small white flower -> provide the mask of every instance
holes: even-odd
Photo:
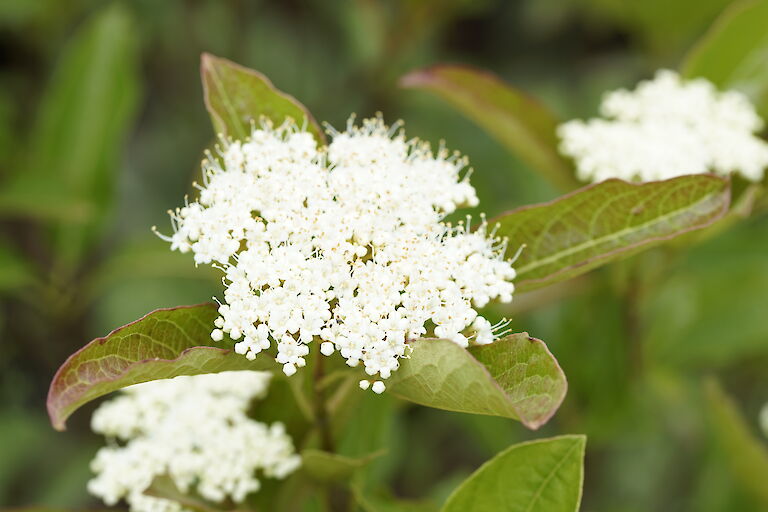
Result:
[[[575,160],[579,179],[596,182],[611,178],[638,181],[662,180],[682,175],[712,172],[723,175],[738,173],[752,181],[760,181],[768,164],[768,143],[754,135],[762,129],[763,123],[746,96],[736,91],[718,92],[712,83],[702,78],[686,81],[673,71],[659,70],[653,80],[643,81],[633,91],[619,90],[605,94],[600,110],[605,119],[575,120],[562,124],[558,129],[561,151]]]
[[[357,126],[350,122],[345,132],[331,132],[332,141],[327,148],[318,148],[313,138],[289,122],[277,128],[267,124],[253,130],[247,141],[223,141],[219,157],[205,160],[199,200],[173,212],[172,248],[193,251],[196,263],[213,263],[224,270],[226,289],[212,336],[217,341],[226,333],[236,341],[235,351],[251,359],[274,343],[285,374],[290,375],[305,365],[310,346],[317,341],[322,354],[329,356],[338,351],[350,367],[361,364],[368,375],[389,378],[406,352],[406,339],[435,334],[465,347],[470,343],[487,343],[494,339],[492,331],[475,334],[476,309],[495,299],[508,303],[512,299],[514,270],[504,256],[506,244],[487,232],[485,221],[475,230],[468,229],[469,219],[455,226],[442,222],[445,216],[460,207],[477,205],[476,193],[469,183],[466,160],[443,149],[434,154],[426,143],[406,139],[396,126],[390,129],[377,117]],[[434,325],[434,333],[428,333],[425,325]]]
[[[121,442],[100,449],[90,465],[97,476],[88,483],[88,490],[111,506],[125,498],[133,512],[183,512],[182,506],[173,501],[144,495],[156,477],[167,475],[182,492],[195,491],[211,502],[221,502],[228,498],[238,503],[261,486],[256,471],[270,478],[282,478],[300,466],[300,457],[295,454],[293,444],[281,424],[266,425],[248,418],[246,412],[251,401],[265,394],[269,380],[269,373],[244,371],[202,375],[150,382],[126,388],[118,397],[101,405],[92,417],[92,430]]]
[[[371,384],[369,380],[362,380],[359,382],[359,386],[362,390],[366,390],[370,387],[370,383]]]
[[[384,392],[386,388],[384,383],[381,381],[377,381],[375,382],[374,382],[371,388],[375,393],[380,394]]]
[[[760,417],[759,419],[760,425],[766,437],[768,437],[768,403],[766,403],[762,409],[760,413]]]

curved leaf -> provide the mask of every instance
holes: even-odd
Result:
[[[560,189],[571,190],[579,186],[571,165],[559,154],[556,128],[559,122],[548,109],[534,98],[510,86],[491,73],[462,66],[442,65],[411,72],[400,79],[400,86],[408,88],[423,89],[437,94],[458,110],[474,121],[533,169],[539,172]]]
[[[516,291],[527,291],[574,277],[611,261],[620,259],[690,231],[708,226],[723,216],[728,210],[730,195],[729,182],[725,179],[710,175],[690,175],[664,181],[635,184],[613,179],[586,187],[548,203],[519,208],[492,221],[500,223],[496,235],[508,238],[508,251],[510,255],[524,246],[515,266],[517,272]]]
[[[63,431],[67,417],[85,403],[126,386],[159,379],[166,379],[181,375],[193,375],[233,370],[272,370],[276,364],[271,357],[261,357],[253,362],[227,348],[206,345],[211,343],[210,334],[214,320],[218,315],[216,307],[213,303],[157,310],[132,323],[117,329],[105,337],[97,338],[69,357],[57,372],[50,386],[47,403],[49,415],[54,428]]]
[[[768,0],[749,0],[735,3],[727,8],[705,36],[695,45],[685,59],[682,67],[684,75],[690,78],[704,77],[723,89],[734,88],[740,90],[750,96],[753,101],[768,100],[768,28]]]
[[[291,118],[298,124],[306,123],[307,128],[321,145],[325,144],[324,133],[307,109],[293,97],[276,89],[267,77],[256,71],[242,66],[226,59],[203,53],[201,57],[201,75],[204,92],[205,105],[210,114],[215,129],[218,133],[238,139],[245,139],[251,133],[251,122],[258,122],[262,115],[279,125],[287,118]]]
[[[386,383],[388,391],[401,398],[426,406],[453,411],[506,417],[519,420],[529,428],[536,429],[546,422],[561,404],[567,389],[566,379],[558,363],[541,340],[529,337],[527,333],[517,333],[498,340],[491,344],[465,349],[446,339],[421,339],[409,343],[413,350],[409,358],[401,360],[401,366]]]
[[[583,465],[586,437],[581,435],[570,435],[522,443],[514,445],[484,464],[453,492],[441,512],[505,511],[510,512],[574,512],[578,510],[581,499],[583,480]]]

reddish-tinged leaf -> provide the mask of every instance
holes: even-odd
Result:
[[[213,303],[157,310],[132,323],[117,329],[104,337],[96,339],[69,357],[57,372],[50,386],[47,403],[49,415],[54,428],[63,431],[67,417],[85,403],[123,387],[153,380],[170,378],[181,375],[193,375],[233,370],[271,370],[277,365],[267,354],[252,362],[223,346],[206,346],[213,343],[209,335],[218,312]]]
[[[510,256],[523,247],[515,266],[517,271],[516,288],[518,292],[527,291],[577,276],[606,263],[623,258],[691,231],[706,227],[722,217],[728,210],[730,199],[729,180],[711,175],[688,175],[664,181],[635,184],[614,179],[591,185],[547,203],[523,207],[501,216],[490,223],[499,223],[497,235],[508,238],[508,252]]]
[[[291,96],[276,89],[269,79],[260,73],[223,58],[204,53],[201,58],[201,73],[206,107],[210,114],[215,129],[218,133],[238,139],[244,139],[250,134],[252,121],[258,123],[262,116],[279,125],[287,118],[291,118],[300,126],[305,123],[308,131],[313,134],[319,144],[325,145],[325,137],[322,130],[305,106]]]
[[[463,66],[442,65],[411,72],[400,79],[401,87],[422,89],[435,93],[475,122],[532,168],[540,173],[553,184],[563,190],[571,190],[579,186],[571,165],[558,152],[558,140],[556,135],[557,119],[544,105],[529,95],[505,83],[498,77],[488,72]]]
[[[527,333],[517,333],[498,340],[491,344],[464,349],[449,340],[439,339],[420,339],[408,343],[413,348],[410,358],[401,360],[401,366],[386,382],[387,390],[396,396],[426,406],[453,411],[506,417],[519,420],[532,430],[540,427],[554,414],[564,398],[567,388],[565,376],[555,359],[541,340],[529,337]]]

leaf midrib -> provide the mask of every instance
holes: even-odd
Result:
[[[712,199],[715,193],[709,193],[700,200],[655,218],[645,223],[623,229],[598,238],[592,238],[582,243],[557,252],[547,257],[538,259],[517,269],[517,273],[521,278],[524,274],[539,268],[550,264],[574,254],[598,246],[614,239],[617,239],[631,232],[645,230],[655,224],[662,223],[667,220],[678,215],[683,212]],[[626,247],[625,251],[646,241],[653,240],[654,236]],[[679,229],[671,233],[676,233],[682,230]]]
[[[242,127],[236,111],[233,106],[233,102],[228,94],[226,89],[215,65],[211,65],[209,75],[212,79],[220,97],[221,97],[223,106],[227,112],[228,116],[233,120],[233,125],[236,129],[240,138],[245,138],[246,135]],[[222,118],[223,125],[222,131],[226,131],[226,124]]]
[[[530,512],[541,497],[543,490],[549,482],[568,458],[573,450],[579,446],[579,442],[576,442],[566,451],[560,461],[555,466],[540,485],[529,504],[526,508],[525,512]]]

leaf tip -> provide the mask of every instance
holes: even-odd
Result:
[[[211,53],[207,52],[201,52],[200,58],[201,68],[205,68],[210,66],[219,58]]]
[[[57,383],[58,371],[50,386],[46,401],[46,410],[52,427],[57,431],[62,432],[66,430],[66,416],[62,415],[60,409],[56,404],[55,390],[54,389],[56,381]]]
[[[401,77],[398,81],[398,86],[405,89],[422,87],[430,81],[431,68],[424,68],[411,71]]]

